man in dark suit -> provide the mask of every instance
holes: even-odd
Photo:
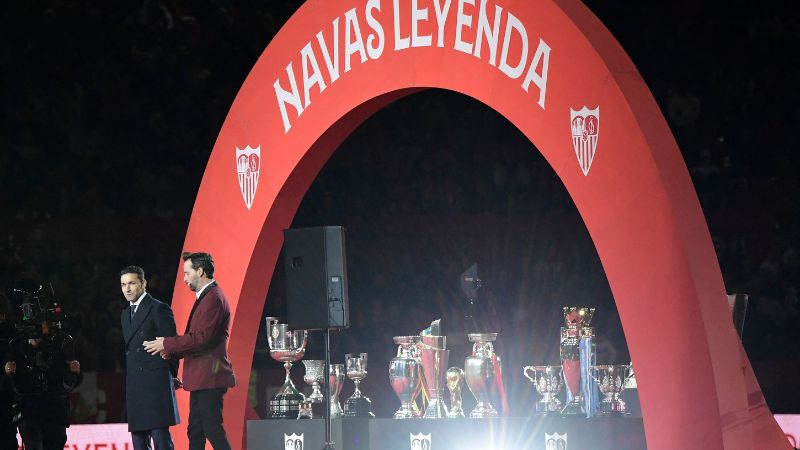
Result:
[[[128,266],[120,272],[121,290],[130,305],[122,310],[121,319],[125,350],[127,371],[126,392],[128,426],[135,450],[151,450],[151,437],[156,450],[170,450],[174,448],[168,427],[179,423],[179,416],[174,390],[174,380],[177,380],[177,361],[167,361],[157,355],[151,355],[144,351],[142,347],[144,341],[160,336],[173,336],[177,334],[173,313],[169,305],[155,299],[146,292],[146,281],[143,269],[137,266]]]
[[[190,392],[190,410],[188,428],[189,450],[204,450],[206,438],[215,450],[231,450],[222,422],[223,397],[227,389],[236,385],[234,373],[227,352],[227,346],[231,323],[230,306],[223,292],[214,279],[214,261],[209,253],[184,253],[184,281],[196,295],[196,300],[189,317],[185,334],[174,337],[159,337],[144,344],[145,349],[152,354],[172,359],[184,358],[183,387]]]

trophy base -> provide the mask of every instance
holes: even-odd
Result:
[[[423,417],[425,419],[438,419],[447,418],[447,410],[445,406],[440,399],[435,398],[431,399],[428,405],[425,410]]]
[[[479,402],[476,406],[470,413],[469,418],[497,418],[498,414],[492,405],[488,402]]]
[[[324,396],[319,387],[320,386],[314,386],[312,393],[307,399],[308,400],[309,400],[313,403],[323,403],[324,400]]]
[[[340,418],[344,415],[343,414],[342,408],[338,400],[334,401],[335,400],[331,399],[329,411],[331,419],[332,418]]]
[[[418,418],[417,414],[413,410],[410,406],[411,405],[407,403],[401,405],[400,409],[395,412],[393,416],[394,419],[407,419]]]
[[[573,399],[561,410],[560,414],[564,416],[585,416],[586,412],[583,406],[583,401],[579,400]]]
[[[538,415],[551,415],[560,414],[562,408],[560,403],[557,399],[554,401],[544,403],[540,402],[536,403],[535,414]]]
[[[298,420],[303,419],[314,419],[313,404],[310,400],[305,400],[307,401],[302,402],[299,409],[297,417]]]
[[[347,399],[344,404],[344,410],[343,415],[346,417],[375,417],[371,410],[371,401],[366,397],[361,396],[361,397],[352,398]]]
[[[294,419],[298,418],[298,414],[300,409],[301,403],[305,401],[304,394],[276,394],[269,403],[270,408],[269,419]]]
[[[628,413],[626,410],[624,402],[620,401],[615,402],[607,402],[601,403],[597,415],[605,417],[621,417],[627,415]]]
[[[459,409],[455,409],[451,408],[447,415],[447,418],[464,418],[465,416],[463,410]]]

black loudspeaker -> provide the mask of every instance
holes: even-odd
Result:
[[[308,228],[284,230],[284,255],[287,291],[287,323],[290,329],[336,329],[349,327],[349,308],[347,284],[344,229],[338,226]]]

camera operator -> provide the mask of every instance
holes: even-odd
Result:
[[[40,321],[41,333],[34,337],[29,331],[10,341],[10,352],[4,367],[5,373],[10,379],[21,416],[17,424],[26,450],[50,450],[63,449],[67,439],[66,430],[69,425],[69,392],[82,382],[82,375],[79,362],[75,359],[71,348],[71,338],[53,327],[52,323],[46,320]]]
[[[0,375],[0,449],[16,449],[18,446],[16,435],[16,425],[12,420],[14,415],[13,411],[14,395],[10,378],[4,375]],[[6,298],[0,298],[0,363],[4,363],[8,361],[9,355],[9,345],[11,341],[15,336],[15,330],[11,321],[10,322],[8,303]]]

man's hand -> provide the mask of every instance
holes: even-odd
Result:
[[[164,339],[163,337],[157,337],[152,341],[144,341],[143,346],[147,352],[154,355],[162,353],[164,351],[164,347],[163,343]]]
[[[81,370],[79,361],[75,360],[69,362],[69,371],[75,374],[79,374]]]
[[[174,390],[177,390],[183,388],[183,386],[182,382],[178,377],[174,377],[173,380],[173,384]]]
[[[7,375],[11,375],[16,373],[16,362],[12,361],[6,362],[4,370],[6,374]]]

